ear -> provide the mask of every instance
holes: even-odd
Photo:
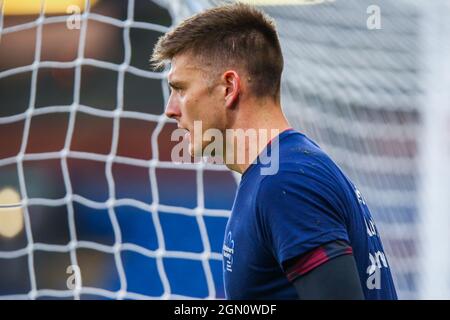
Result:
[[[238,101],[241,89],[241,80],[239,75],[236,71],[232,70],[227,70],[223,75],[223,79],[225,86],[225,106],[228,108],[232,108],[236,103]]]

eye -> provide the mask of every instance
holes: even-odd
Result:
[[[184,92],[185,91],[185,87],[177,83],[169,83],[169,85],[171,92],[175,92],[177,94],[182,95]]]
[[[181,91],[181,88],[177,86],[171,85],[170,87],[171,91],[175,91],[176,92]]]
[[[179,94],[183,94],[185,90],[183,90],[185,89],[181,87],[177,87],[173,89]]]

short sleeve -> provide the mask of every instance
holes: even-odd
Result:
[[[271,251],[280,265],[289,260],[312,250],[328,242],[339,240],[349,242],[344,215],[339,208],[336,199],[338,192],[333,184],[324,177],[317,175],[310,175],[303,173],[281,171],[274,175],[269,175],[263,178],[260,184],[256,202],[260,233],[261,238]]]

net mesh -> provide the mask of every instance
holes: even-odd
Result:
[[[230,210],[205,208],[204,191],[204,172],[224,171],[224,167],[205,164],[175,164],[162,158],[158,139],[165,127],[173,129],[170,122],[162,113],[158,114],[126,110],[124,97],[126,77],[131,74],[137,77],[156,80],[165,102],[168,96],[165,73],[155,73],[132,65],[132,47],[130,37],[130,29],[148,30],[161,34],[168,30],[168,26],[134,20],[135,1],[131,0],[126,3],[124,20],[92,12],[87,0],[86,9],[80,16],[79,42],[75,59],[71,61],[47,61],[42,59],[44,27],[48,25],[68,22],[67,14],[46,16],[44,10],[32,21],[11,26],[4,26],[1,30],[2,37],[29,30],[36,31],[34,57],[31,64],[5,69],[0,72],[0,79],[8,80],[15,75],[31,73],[29,103],[24,111],[10,110],[13,114],[1,114],[0,125],[8,130],[7,125],[23,122],[23,132],[17,154],[0,158],[0,166],[6,173],[16,165],[20,201],[16,203],[2,202],[0,214],[6,214],[17,208],[23,213],[26,246],[16,250],[0,250],[0,261],[13,260],[25,257],[27,263],[26,274],[16,274],[16,283],[5,280],[11,274],[2,270],[2,281],[8,285],[2,292],[2,298],[76,298],[93,296],[117,299],[160,298],[164,299],[189,298],[221,298],[221,293],[215,292],[219,276],[214,279],[210,263],[221,262],[220,249],[211,247],[205,218],[221,218],[222,226]],[[105,267],[117,270],[115,290],[91,286],[83,281],[90,270],[81,268],[81,272],[74,272],[74,288],[64,288],[64,284],[71,273],[63,276],[57,289],[43,288],[36,269],[37,253],[69,253],[69,263],[57,267],[64,272],[68,266],[80,266],[79,257],[82,248],[112,255],[113,263]],[[122,62],[118,64],[85,56],[88,25],[94,22],[110,25],[119,28],[122,34],[124,51]],[[117,74],[116,90],[109,93],[116,96],[116,105],[110,110],[105,110],[100,107],[85,105],[82,101],[82,68],[90,66],[111,71]],[[73,102],[69,105],[51,105],[37,106],[37,98],[39,71],[45,68],[73,70]],[[62,149],[50,152],[28,152],[33,120],[40,116],[54,115],[59,113],[67,115],[67,127]],[[31,207],[57,208],[64,207],[67,214],[69,241],[64,244],[52,244],[40,242],[34,238]],[[190,187],[196,189],[196,204],[192,207],[169,205],[160,202],[158,181],[166,179],[167,175],[158,175],[158,170],[166,169],[185,170],[193,173],[193,182]],[[189,217],[195,220],[202,248],[196,252],[171,250],[167,245],[160,217],[173,214]],[[102,118],[111,120],[110,152],[103,153],[74,150],[74,137],[77,133],[77,121],[81,121],[79,116]],[[50,160],[60,166],[64,192],[63,197],[47,198],[30,196],[30,185],[38,183],[38,189],[46,185],[45,181],[29,181],[24,163],[37,163]],[[70,160],[83,160],[103,164],[107,188],[105,201],[97,201],[93,192],[82,196],[74,188],[74,175]],[[124,240],[118,212],[120,208],[137,208],[150,217],[154,230],[155,244],[153,249]],[[125,120],[138,120],[152,123],[153,129],[149,137],[133,137],[147,141],[151,146],[151,159],[142,159],[120,155],[121,124]],[[104,211],[112,229],[113,239],[109,245],[94,241],[79,239],[76,210],[79,206]],[[120,186],[114,171],[114,165],[142,168],[149,182],[151,201],[141,201],[134,196],[118,198],[117,191]],[[156,274],[155,281],[144,278],[147,291],[160,293],[153,295],[134,292],[128,283],[124,254],[131,252],[152,259],[154,267],[150,268]],[[175,267],[168,266],[170,260],[178,262],[178,267],[184,266],[182,261],[191,260],[200,264],[202,270],[197,280],[205,283],[193,287],[192,295],[177,293],[178,282],[189,282],[188,274],[178,274]],[[24,290],[19,279],[29,279],[29,290],[19,293],[7,292]],[[91,183],[87,172],[80,169],[78,173]],[[93,134],[102,135],[102,128],[94,129]],[[82,128],[93,130],[92,126],[101,126],[98,121],[92,123],[91,128]],[[169,231],[171,237],[176,237],[178,231]],[[55,122],[49,122],[45,125],[54,126]],[[171,274],[167,274],[166,268],[171,268]],[[5,248],[9,242],[3,239]],[[95,139],[92,135],[92,144],[96,144]],[[50,227],[48,232],[57,232]],[[54,224],[54,228],[64,227]],[[181,196],[175,193],[171,197]],[[167,154],[167,147],[162,150]]]
[[[413,8],[403,3],[388,1],[376,2],[381,10],[382,30],[369,30],[365,22],[368,18],[367,9],[372,3],[365,1],[344,1],[318,6],[309,6],[293,12],[285,8],[272,8],[267,11],[279,16],[278,24],[284,44],[283,48],[287,55],[284,87],[285,109],[288,118],[298,128],[307,132],[332,156],[343,170],[356,184],[364,196],[377,224],[394,276],[399,297],[410,298],[416,292],[415,281],[417,274],[417,196],[417,139],[420,128],[419,99],[421,92],[419,81],[418,35],[414,26],[417,15]],[[288,30],[299,30],[294,34]]]
[[[420,173],[423,124],[427,92],[431,89],[424,82],[424,74],[429,74],[427,57],[424,51],[424,36],[422,25],[430,22],[429,18],[439,21],[440,16],[424,16],[426,6],[423,2],[393,1],[336,1],[314,6],[306,6],[296,9],[289,7],[265,7],[268,13],[276,17],[286,61],[282,88],[283,106],[289,120],[295,127],[311,136],[339,165],[356,184],[363,194],[376,222],[390,263],[399,297],[405,299],[421,298],[421,278],[426,272],[424,266],[423,227],[427,222],[423,220],[419,209],[422,190]],[[378,9],[380,14],[380,29],[371,29],[369,20]]]

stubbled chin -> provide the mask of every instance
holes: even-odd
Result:
[[[190,155],[193,156],[194,156],[194,146],[191,139],[191,135],[190,132],[186,132],[184,136],[184,139],[189,143],[189,147],[188,147]]]
[[[184,136],[184,139],[188,139],[189,143],[191,143],[191,136],[189,131],[187,131]]]
[[[186,132],[184,136],[184,140],[188,142],[189,144],[189,149],[191,153],[193,152],[191,152],[192,146],[192,144],[190,132]]]

